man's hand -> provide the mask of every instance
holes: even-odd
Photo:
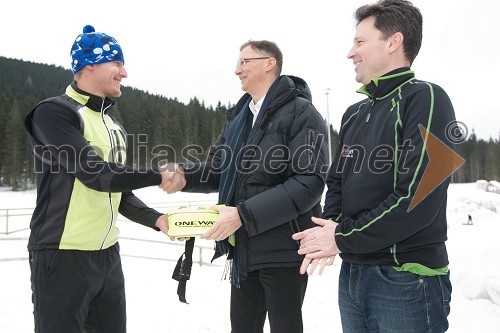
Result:
[[[303,274],[307,271],[308,275],[313,275],[314,272],[317,266],[320,265],[319,274],[320,275],[321,275],[325,267],[333,265],[335,259],[335,255],[333,256],[313,259],[309,259],[305,257],[300,268],[300,273]]]
[[[320,273],[322,273],[324,267],[333,264],[334,259],[336,254],[340,253],[340,252],[335,241],[335,229],[339,223],[332,221],[314,217],[312,217],[312,220],[317,226],[298,233],[293,234],[292,238],[296,240],[300,240],[300,247],[298,253],[306,255],[301,266],[300,272],[303,274],[307,271],[308,266],[311,264],[311,268],[309,274],[313,274],[314,271],[318,264],[320,264]]]
[[[186,179],[184,173],[182,169],[178,164],[174,163],[168,163],[160,168],[162,178],[162,182],[160,186],[163,190],[170,194],[181,190],[185,187],[186,183]]]
[[[155,224],[155,226],[160,229],[163,233],[167,235],[168,233],[168,215],[166,214],[159,216]]]
[[[168,215],[166,214],[159,216],[155,224],[155,226],[161,230],[165,235],[167,235],[171,241],[177,240],[176,239],[176,238],[170,236],[168,236],[168,231],[169,230],[168,225]],[[189,237],[185,238],[177,238],[179,241],[189,240]]]
[[[238,230],[242,225],[242,223],[236,207],[232,207],[219,205],[217,205],[210,208],[219,212],[219,216],[215,221],[214,225],[201,236],[202,239],[215,240],[219,241],[225,239]]]

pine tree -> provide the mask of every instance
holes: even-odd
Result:
[[[4,169],[4,182],[14,190],[26,190],[26,166],[28,162],[25,160],[26,154],[26,136],[23,125],[21,113],[20,113],[18,100],[14,99],[13,103],[8,115],[5,128],[5,141],[1,148],[1,156],[5,164]]]
[[[491,137],[488,143],[486,149],[485,172],[485,179],[488,180],[495,180],[496,176],[497,176],[499,171],[498,169],[498,165],[496,161],[497,146],[495,142]]]

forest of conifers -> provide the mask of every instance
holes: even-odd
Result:
[[[203,153],[199,158],[206,156],[207,148],[214,142],[226,120],[226,107],[219,103],[216,107],[206,106],[195,97],[186,105],[177,100],[155,95],[129,87],[122,87],[122,95],[118,100],[117,107],[112,111],[112,115],[121,122],[127,132],[129,144],[128,151],[129,160],[142,167],[148,165],[151,159],[152,147],[162,145],[169,161],[179,161],[182,149],[189,145],[196,144],[203,148]],[[32,154],[24,124],[24,118],[38,102],[48,97],[61,95],[73,78],[71,71],[59,67],[0,57],[0,186],[9,186],[16,190],[22,190],[33,187],[36,182],[33,170]]]
[[[153,147],[163,147],[169,161],[184,161],[187,156],[202,159],[206,156],[209,146],[214,142],[226,121],[225,114],[228,107],[219,103],[215,106],[207,106],[194,96],[186,106],[176,99],[153,94],[129,87],[122,87],[123,94],[119,99],[113,114],[123,125],[129,136],[128,155],[136,166],[144,167],[151,163]],[[40,101],[48,97],[61,95],[72,80],[72,72],[60,67],[0,57],[0,186],[8,186],[15,190],[26,190],[35,186],[35,177],[31,150],[23,123],[26,114]],[[479,179],[494,180],[500,179],[500,138],[478,139],[473,132],[465,142],[457,146],[457,153],[466,159],[466,163],[451,177],[453,182],[471,182]],[[338,140],[338,133],[331,129],[333,150]],[[186,152],[186,147],[196,148]]]

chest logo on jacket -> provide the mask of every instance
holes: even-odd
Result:
[[[346,158],[353,158],[354,154],[354,149],[351,149],[349,145],[344,144],[342,147],[341,152],[341,157]]]

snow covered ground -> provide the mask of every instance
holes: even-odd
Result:
[[[222,258],[215,261],[213,265],[194,265],[191,279],[187,285],[187,298],[189,305],[178,302],[176,292],[177,284],[171,277],[177,259],[184,250],[178,241],[174,246],[161,234],[129,222],[120,221],[122,259],[126,282],[128,321],[128,331],[132,333],[139,332],[190,332],[229,332],[229,282],[221,279],[225,262]],[[453,288],[449,332],[500,332],[500,227],[500,214],[491,210],[500,207],[500,195],[482,191],[473,184],[454,184],[450,186],[448,203],[449,235],[448,247]],[[29,230],[22,230],[28,227],[29,216],[9,217],[9,230],[21,230],[6,235],[5,208],[34,208],[36,195],[33,191],[21,192],[11,192],[6,189],[0,189],[0,333],[33,332],[33,324],[29,270],[26,247]],[[303,309],[305,333],[341,332],[337,300],[337,287],[340,259],[333,266],[326,269],[322,276],[314,275],[310,277]],[[134,192],[143,199],[164,211],[188,203],[193,206],[215,202],[216,195],[173,194],[168,196],[155,187]],[[196,244],[202,246],[202,260],[208,263],[213,252],[211,242],[197,240]],[[473,225],[465,225],[469,213],[472,217]],[[30,213],[28,209],[8,212],[23,214]],[[194,260],[199,259],[199,250],[196,250]]]

